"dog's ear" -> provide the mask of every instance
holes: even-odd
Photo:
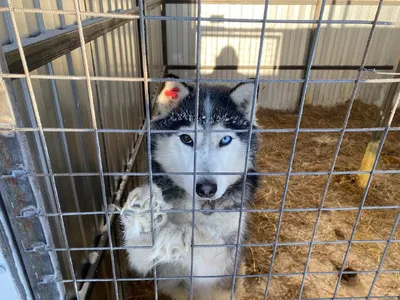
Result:
[[[249,121],[251,117],[252,101],[253,103],[255,84],[253,83],[241,83],[236,86],[230,91],[230,95],[235,104],[237,105],[239,109],[245,116]],[[254,112],[256,112],[257,107],[257,103],[258,89],[257,90],[255,108]]]
[[[181,101],[188,96],[190,91],[188,86],[184,83],[179,82],[175,81],[166,81],[163,85],[162,89],[157,99],[158,113],[162,114],[167,113],[172,109],[178,106]],[[180,78],[172,74],[169,74],[164,77],[167,78],[175,78],[177,79]]]

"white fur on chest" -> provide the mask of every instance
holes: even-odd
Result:
[[[235,244],[237,240],[237,234],[240,214],[237,212],[230,212],[226,211],[218,212],[218,207],[216,207],[213,212],[195,212],[194,248],[193,257],[193,264],[194,268],[193,273],[196,276],[228,275],[226,271],[226,266],[233,263],[231,253],[235,251],[235,247],[223,245],[228,244]],[[192,212],[187,213],[171,213],[171,221],[179,226],[184,224],[189,225],[189,234],[191,237]],[[183,270],[190,271],[191,261],[191,252],[190,251],[180,263]],[[192,201],[188,198],[183,201],[178,201],[179,205],[173,209],[183,209],[190,210],[192,207]],[[201,201],[196,201],[196,210],[203,209],[209,209],[209,207],[204,207],[205,202]],[[242,213],[242,217],[241,236],[245,229],[246,213]],[[182,275],[187,276],[188,274]]]
[[[193,276],[217,276],[232,275],[236,250],[232,244],[236,244],[240,213],[236,211],[229,211],[215,203],[215,211],[209,212],[195,212],[195,225],[193,230],[192,212],[180,212],[161,213],[160,210],[177,209],[192,209],[192,199],[176,199],[170,203],[164,202],[161,192],[157,186],[155,190],[155,195],[153,201],[154,207],[154,219],[160,221],[154,225],[152,233],[150,225],[145,222],[150,218],[143,211],[149,209],[148,192],[145,186],[135,190],[129,195],[127,205],[131,202],[130,208],[134,210],[134,214],[123,215],[122,220],[124,228],[124,238],[126,246],[151,246],[147,248],[128,249],[128,256],[131,267],[144,275],[151,271],[152,267],[157,265],[159,277],[168,277],[191,276],[192,253],[191,249],[192,231],[194,235],[193,262]],[[213,282],[220,280],[220,278],[195,278],[194,285],[197,289],[208,285]],[[179,284],[177,280],[162,280],[158,286],[168,289],[168,286]],[[245,229],[246,214],[242,213],[241,236]],[[209,207],[204,207],[205,202],[196,201],[196,209],[208,209]],[[152,245],[152,234],[154,234],[154,245]],[[223,209],[227,211],[218,212],[217,209]],[[189,282],[186,278],[183,282]]]

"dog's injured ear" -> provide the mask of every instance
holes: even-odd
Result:
[[[231,90],[230,95],[232,99],[238,107],[248,120],[250,120],[251,116],[252,105],[254,96],[254,92],[255,84],[253,83],[240,83],[235,87]],[[257,96],[256,94],[255,104],[255,108],[254,113],[256,112],[257,104]]]
[[[158,110],[157,108],[159,114],[164,114],[168,113],[171,109],[176,108],[181,101],[189,95],[189,87],[185,84],[180,82],[174,81],[166,81],[164,84],[160,94],[158,96],[157,100]],[[180,78],[171,74],[167,74],[165,78]]]

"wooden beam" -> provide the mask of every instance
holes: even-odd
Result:
[[[75,29],[35,42],[24,47],[24,51],[29,71],[32,71],[76,49],[80,47],[80,40],[77,26]],[[85,43],[92,41],[101,36],[133,20],[134,19],[101,18],[98,21],[88,24],[83,27],[83,31]],[[23,74],[24,72],[18,48],[6,53],[5,54],[9,72],[13,74]],[[133,15],[138,14],[138,9],[134,9],[126,12],[126,14]]]
[[[163,3],[164,1],[162,0],[155,0],[151,2],[149,1],[145,1],[146,3],[145,2],[146,6],[145,4],[146,15],[149,11],[150,13],[155,7],[165,4]]]

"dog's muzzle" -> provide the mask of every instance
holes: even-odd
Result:
[[[196,185],[196,194],[202,198],[210,199],[211,198],[216,194],[217,190],[217,184],[214,182],[210,180],[205,180],[198,182]]]

